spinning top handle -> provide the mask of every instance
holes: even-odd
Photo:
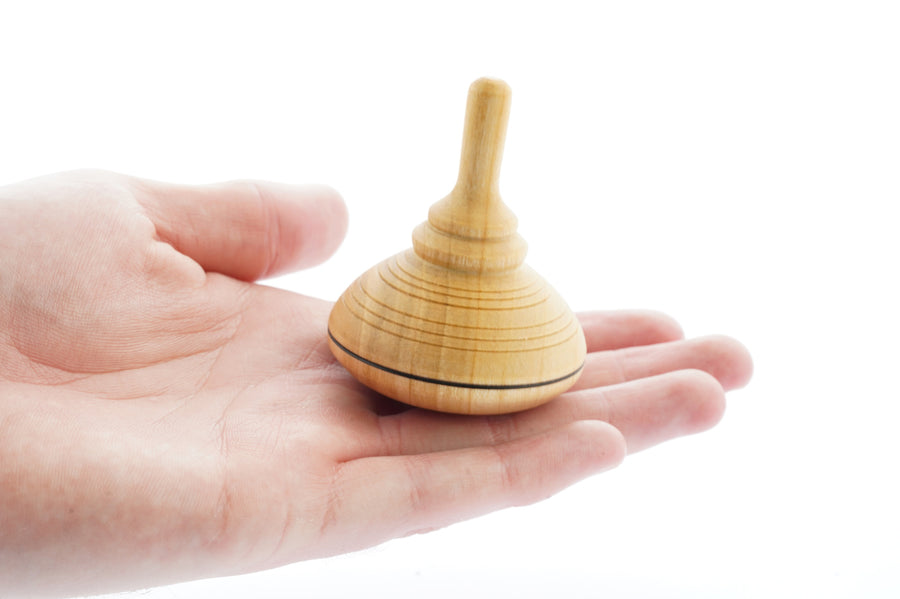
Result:
[[[499,199],[499,177],[511,101],[511,88],[504,82],[496,79],[482,78],[471,84],[468,94],[460,167],[455,191],[465,195],[470,202],[488,202],[494,199]]]
[[[421,231],[418,237],[418,247],[443,247],[447,243],[433,238],[433,232],[439,232],[456,237],[477,240],[499,240],[516,236],[517,218],[500,198],[499,189],[500,169],[511,101],[511,90],[505,82],[494,79],[483,78],[474,82],[469,89],[458,180],[451,193],[430,208],[428,220],[434,231],[429,232]],[[500,260],[508,265],[521,262],[524,257],[525,242],[519,238],[509,240],[512,245],[507,248],[494,248],[491,253],[498,256],[505,252],[510,254],[509,259]],[[467,252],[480,250],[469,248],[460,251]],[[437,262],[447,262],[441,257]]]

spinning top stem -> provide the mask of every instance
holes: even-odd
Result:
[[[474,272],[506,270],[517,267],[524,261],[527,245],[517,233],[517,218],[501,199],[499,191],[499,177],[511,101],[511,90],[504,81],[483,78],[474,82],[469,89],[458,180],[450,194],[432,206],[428,214],[428,221],[413,232],[413,248],[422,258],[440,266]]]
[[[467,201],[471,209],[476,209],[477,205],[499,200],[499,177],[511,101],[511,91],[508,85],[502,81],[483,78],[473,83],[469,89],[458,180],[454,191]]]

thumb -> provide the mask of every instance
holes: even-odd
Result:
[[[242,280],[251,281],[321,263],[335,251],[344,237],[347,226],[347,210],[339,194],[330,187],[314,185],[301,186],[246,180],[199,186],[178,185],[140,179],[138,199],[155,225],[158,237],[198,263],[207,271],[217,272]]]

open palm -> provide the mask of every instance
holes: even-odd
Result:
[[[751,360],[741,345],[725,336],[682,341],[680,327],[664,315],[642,312],[581,314],[590,355],[576,388],[540,408],[514,415],[469,418],[406,408],[361,387],[331,356],[325,338],[330,303],[253,283],[260,278],[323,261],[342,239],[347,218],[340,198],[329,188],[239,182],[191,188],[94,171],[56,175],[0,188],[0,589],[53,594],[116,590],[254,570],[358,549],[400,536],[432,529],[503,507],[537,501],[586,476],[616,466],[628,453],[714,425],[724,409],[724,390],[745,384],[751,373]]]

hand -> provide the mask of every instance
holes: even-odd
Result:
[[[724,390],[745,384],[753,367],[743,346],[723,336],[683,341],[679,326],[663,315],[644,312],[592,313],[581,316],[590,354],[577,387],[544,406],[518,415],[462,417],[406,408],[364,389],[333,360],[326,343],[327,302],[251,283],[256,279],[321,262],[338,247],[347,219],[341,199],[331,189],[242,182],[196,187],[166,184],[101,172],[77,172],[41,178],[0,189],[0,590],[20,593],[71,594],[131,589],[202,577],[240,573],[358,549],[509,506],[538,501],[583,478],[616,466],[629,453],[714,425],[724,410]]]

